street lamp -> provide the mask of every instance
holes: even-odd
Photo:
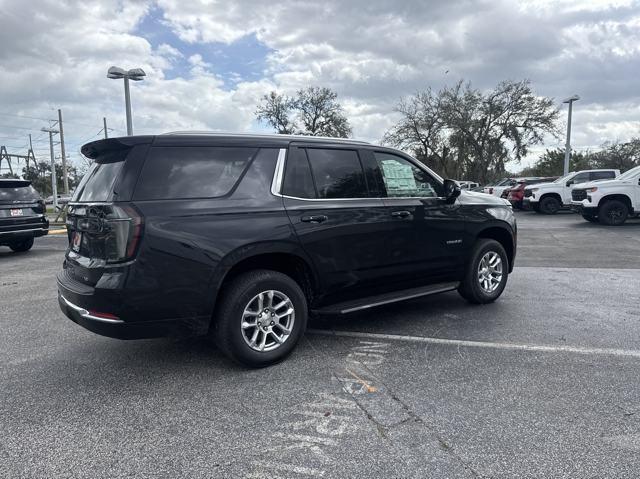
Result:
[[[141,68],[127,70],[114,66],[112,66],[108,71],[107,77],[111,79],[124,79],[126,113],[127,129],[127,135],[129,136],[133,135],[131,108],[129,85],[129,80],[137,81],[141,81],[146,74]]]
[[[565,151],[564,166],[564,172],[563,176],[566,176],[569,172],[570,152],[571,148],[570,143],[571,130],[572,114],[572,103],[579,100],[580,98],[577,94],[563,100],[563,103],[569,103],[568,112],[568,118],[567,131]]]

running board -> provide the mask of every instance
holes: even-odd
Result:
[[[451,283],[442,283],[426,286],[387,293],[352,301],[348,301],[313,310],[313,313],[321,315],[329,314],[334,315],[346,314],[388,304],[436,294],[454,290],[458,288],[459,282],[453,282]]]

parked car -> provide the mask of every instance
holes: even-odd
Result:
[[[8,246],[15,252],[25,252],[32,248],[35,238],[48,234],[49,222],[46,217],[46,208],[44,202],[28,180],[0,179],[0,246]]]
[[[461,189],[468,190],[472,190],[479,187],[480,186],[477,182],[462,180],[458,180],[460,181],[456,181],[460,187]]]
[[[513,178],[503,178],[497,182],[493,185],[489,185],[485,186],[483,192],[489,194],[500,197],[505,189],[515,186],[517,184],[517,180]]]
[[[597,221],[606,225],[623,225],[629,216],[640,216],[640,165],[613,179],[582,184],[573,189],[571,203],[586,220],[593,222]]]
[[[523,204],[526,208],[528,206],[536,212],[546,214],[556,214],[562,207],[571,207],[571,192],[576,185],[592,181],[611,179],[616,177],[621,173],[616,169],[598,169],[596,170],[586,170],[573,172],[552,182],[527,186],[524,193]]]
[[[531,185],[546,182],[556,181],[557,177],[547,177],[545,178],[527,178],[519,180],[517,185],[511,188],[507,189],[507,198],[514,208],[519,209],[523,209],[523,202],[525,187]]]
[[[223,352],[242,364],[259,368],[279,361],[292,351],[305,329],[308,314],[344,314],[415,297],[456,290],[472,304],[496,301],[504,289],[516,255],[516,225],[511,206],[505,200],[463,191],[451,180],[444,180],[406,153],[353,140],[279,135],[168,134],[107,139],[85,144],[81,152],[95,163],[77,188],[67,216],[69,245],[58,281],[60,308],[71,320],[96,333],[118,338],[144,338],[180,334],[211,334]]]

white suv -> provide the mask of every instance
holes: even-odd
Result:
[[[571,192],[576,185],[592,181],[608,179],[613,179],[620,174],[619,170],[613,169],[600,169],[596,170],[585,170],[571,173],[552,182],[548,183],[543,183],[527,186],[524,191],[523,206],[529,206],[536,212],[547,214],[555,214],[564,206],[571,206],[572,197]]]
[[[613,179],[608,181],[601,181],[582,184],[575,188],[572,193],[572,204],[582,215],[587,220],[593,222],[597,221],[606,225],[622,225],[630,215],[640,215],[640,165]]]

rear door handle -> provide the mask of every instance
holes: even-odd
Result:
[[[404,210],[402,211],[395,211],[391,213],[391,216],[395,218],[405,218],[411,216],[411,212]]]
[[[302,222],[313,223],[321,223],[327,220],[328,220],[328,216],[324,215],[312,215],[308,216],[303,216],[301,219]]]

